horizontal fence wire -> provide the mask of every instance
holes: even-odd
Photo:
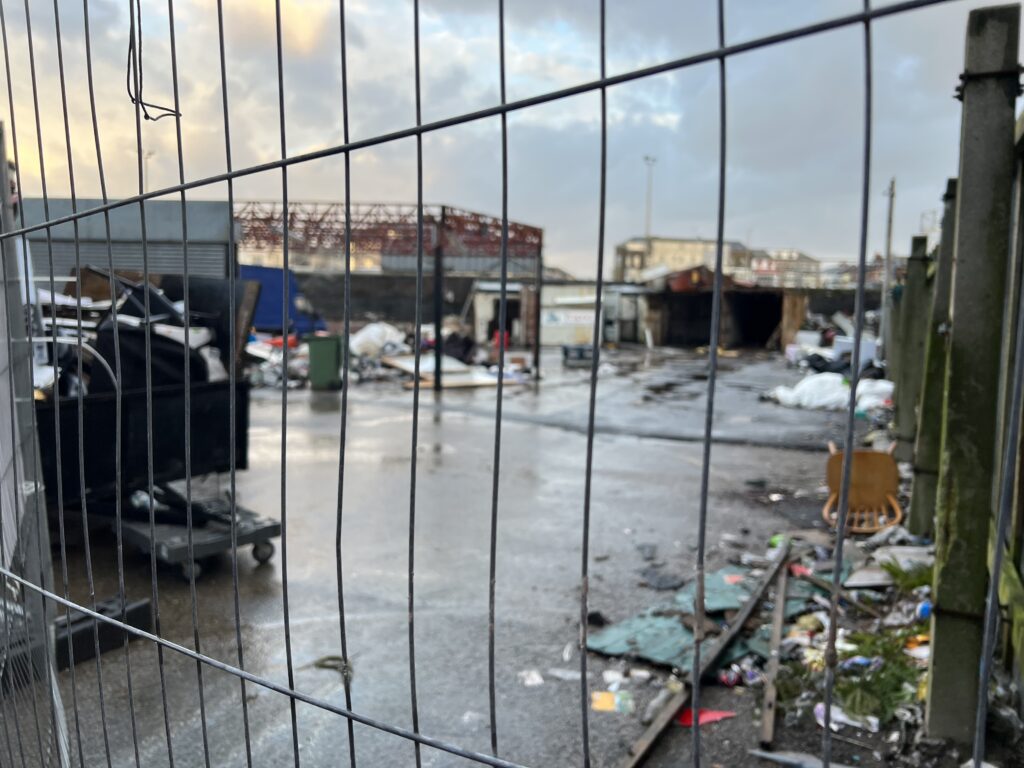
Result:
[[[499,322],[504,329],[508,311],[508,114],[596,91],[600,101],[600,172],[597,227],[595,340],[600,338],[607,186],[607,90],[615,86],[717,60],[719,67],[719,146],[716,245],[696,560],[697,614],[691,696],[694,708],[699,708],[705,553],[721,303],[726,197],[726,61],[728,57],[859,24],[864,32],[864,145],[852,371],[846,423],[825,673],[825,726],[822,736],[823,765],[831,761],[831,703],[835,679],[838,600],[854,444],[854,423],[865,310],[866,261],[872,136],[872,21],[955,0],[906,0],[874,9],[866,0],[862,11],[733,44],[725,44],[725,0],[717,1],[717,48],[613,75],[606,74],[605,0],[599,4],[600,76],[595,80],[513,101],[506,100],[505,1],[498,0],[500,103],[433,122],[422,122],[420,68],[420,3],[413,0],[416,125],[352,141],[349,131],[345,1],[339,2],[342,118],[342,143],[295,155],[287,154],[281,0],[274,2],[280,158],[239,168],[232,167],[223,2],[216,3],[226,172],[190,180],[186,178],[181,124],[174,5],[167,2],[174,108],[161,115],[175,118],[178,182],[154,191],[145,191],[142,120],[147,106],[143,99],[141,3],[129,2],[132,47],[127,76],[134,95],[138,194],[115,200],[108,199],[93,86],[88,0],[83,0],[89,98],[102,204],[78,210],[58,0],[54,4],[61,101],[72,204],[70,215],[50,217],[42,125],[29,5],[25,0],[26,35],[45,221],[28,226],[21,206],[18,224],[6,224],[0,242],[21,240],[25,274],[29,274],[26,235],[46,230],[51,296],[56,297],[51,229],[64,223],[74,225],[75,269],[81,269],[78,223],[86,217],[104,215],[112,301],[115,293],[109,213],[132,204],[139,207],[144,284],[150,280],[145,201],[171,195],[179,196],[182,220],[185,339],[189,339],[189,267],[186,192],[226,182],[230,210],[234,210],[234,180],[269,171],[280,171],[283,209],[288,210],[288,170],[294,166],[342,155],[345,203],[343,354],[335,545],[339,630],[344,665],[349,665],[342,558],[351,320],[351,152],[412,138],[416,140],[416,292],[407,555],[407,619],[411,730],[354,711],[349,676],[344,675],[344,707],[297,689],[292,652],[288,573],[288,386],[282,385],[280,453],[281,578],[287,685],[245,670],[239,592],[235,443],[230,441],[231,571],[235,665],[202,652],[195,570],[188,575],[193,649],[162,636],[155,548],[149,548],[154,632],[127,623],[121,501],[114,512],[120,616],[111,617],[97,610],[85,498],[83,394],[77,390],[77,424],[88,605],[71,600],[62,484],[60,408],[54,408],[62,594],[46,586],[42,500],[38,484],[34,493],[38,574],[16,567],[0,536],[0,575],[19,588],[23,615],[29,614],[29,594],[63,609],[69,621],[73,610],[92,620],[100,714],[106,762],[112,764],[100,659],[99,626],[104,624],[121,630],[135,764],[141,765],[128,635],[149,641],[156,650],[167,762],[175,765],[163,651],[168,650],[195,662],[204,763],[211,766],[203,670],[214,669],[239,680],[247,765],[253,762],[246,684],[288,697],[293,761],[300,765],[299,702],[343,718],[347,721],[349,764],[356,766],[354,723],[412,742],[417,767],[424,746],[485,765],[524,768],[499,756],[495,650],[496,580],[503,385],[499,374],[496,399],[490,506],[488,612],[488,692],[491,755],[467,749],[420,732],[416,680],[415,627],[415,568],[424,238],[424,135],[496,116],[501,120],[501,228]],[[600,345],[595,344],[589,375],[581,550],[579,638],[582,759],[585,767],[591,763],[587,651],[591,506]],[[52,667],[47,665],[43,682],[32,669],[11,670],[34,688],[29,695],[40,761],[54,749],[63,765],[67,759],[59,742],[65,729]],[[152,349],[145,334],[148,519],[150,538],[155,541]],[[184,355],[185,474],[188,552],[194,563],[191,449],[191,374],[189,354]],[[4,695],[3,748],[13,765],[16,748],[26,765],[24,708]],[[0,0],[0,12],[17,187],[21,176],[4,3]],[[117,484],[121,475],[121,365],[114,300]],[[72,658],[70,681],[78,759],[84,767],[77,679]],[[990,592],[982,683],[991,664],[995,595]],[[3,588],[5,651],[14,647],[11,598]],[[1013,414],[1021,409],[1021,333],[1017,332],[1018,356],[1013,382]],[[237,422],[234,367],[229,365],[231,435]],[[282,256],[285,274],[289,267],[288,215],[283,216]],[[231,272],[231,353],[235,355],[235,275]],[[700,728],[692,728],[692,761],[701,766]],[[283,288],[282,328],[290,328],[287,280]],[[76,312],[79,355],[82,350],[82,298]],[[144,320],[152,320],[149,291],[144,292]],[[505,343],[498,343],[499,372],[504,370]],[[48,711],[40,713],[38,687],[42,687]],[[13,332],[8,328],[8,354],[13,367]],[[11,372],[11,413],[14,426],[14,376]],[[1005,494],[999,516],[1000,532],[1005,525]],[[287,372],[290,349],[285,342],[282,351]],[[41,636],[50,658],[49,633]],[[53,374],[59,377],[56,353]]]

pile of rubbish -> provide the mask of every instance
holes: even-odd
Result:
[[[820,373],[826,372],[843,374],[849,376],[852,372],[852,356],[855,339],[854,323],[842,313],[835,313],[828,324],[819,317],[817,322],[811,322],[815,316],[810,316],[804,330],[797,331],[793,343],[788,344],[784,350],[787,363],[809,372]],[[884,378],[884,369],[877,359],[878,343],[874,334],[868,327],[862,334],[860,352],[861,378]]]
[[[384,322],[371,322],[351,334],[349,344],[351,372],[356,383],[379,381],[402,381],[407,388],[411,388],[416,375],[415,334]],[[253,334],[246,347],[248,380],[254,386],[301,388],[307,385],[310,367],[309,345],[295,335],[288,336],[287,372],[285,368],[284,339],[280,336]],[[494,364],[495,351],[482,348],[460,327],[449,327],[442,337],[442,387],[447,388],[466,388],[496,386],[498,381],[498,366]],[[435,344],[433,328],[423,327],[419,359],[419,377],[421,382],[432,383],[434,378]],[[509,351],[506,356],[504,379],[505,384],[521,384],[527,381],[530,368],[526,355]]]
[[[849,407],[850,391],[850,382],[846,376],[836,373],[825,372],[806,376],[792,387],[782,386],[776,387],[764,395],[763,399],[773,401],[787,407],[815,410],[845,410]],[[891,407],[894,383],[884,379],[859,379],[856,396],[857,411],[864,415]]]
[[[279,387],[286,386],[291,389],[304,387],[308,381],[309,371],[309,344],[300,341],[298,335],[292,334],[287,337],[253,333],[250,337],[245,349],[247,364],[246,377],[252,387]],[[288,347],[287,372],[285,368],[285,346],[286,342]]]
[[[230,342],[226,312],[213,310],[199,298],[226,291],[226,281],[193,277],[190,323],[186,340],[184,288],[181,276],[158,276],[148,283],[85,266],[80,275],[68,282],[61,293],[38,288],[35,297],[35,325],[46,342],[37,344],[34,359],[37,400],[52,400],[55,393],[62,397],[112,392],[118,388],[114,370],[120,365],[122,391],[147,387],[146,363],[148,354],[152,387],[184,383],[186,348],[189,356],[189,380],[194,384],[226,380]],[[228,306],[226,293],[220,306]]]
[[[730,562],[705,574],[705,617],[701,641],[702,678],[728,688],[747,688],[762,700],[759,710],[760,747],[770,749],[778,726],[822,729],[825,721],[824,680],[831,589],[835,567],[835,534],[825,529],[804,529],[773,535],[762,553],[751,551],[742,537],[726,533],[720,547]],[[950,757],[948,745],[924,737],[922,728],[930,647],[929,624],[934,545],[893,525],[870,537],[846,541],[842,566],[836,647],[838,659],[830,724],[836,740],[859,748],[873,759],[899,766],[928,766]],[[734,716],[736,712],[686,709],[696,639],[695,582],[648,580],[649,562],[640,574],[653,589],[670,589],[672,593],[631,617],[610,623],[603,614],[593,612],[587,649],[621,661],[616,674],[603,674],[604,690],[594,690],[593,709],[632,715],[639,711],[639,693],[653,677],[659,691],[642,710],[641,722],[651,726],[637,745],[648,743],[673,720],[690,727]],[[1024,725],[1015,714],[1021,692],[1005,680],[992,687],[992,722],[1024,748]],[[788,765],[814,765],[810,760],[782,761],[783,753],[752,750],[755,756]]]

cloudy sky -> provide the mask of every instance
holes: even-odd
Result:
[[[828,260],[853,259],[857,249],[863,120],[863,31],[857,25],[728,59],[727,236],[757,247],[793,247]],[[894,251],[906,253],[910,236],[930,227],[948,176],[956,174],[960,105],[952,96],[962,64],[966,13],[985,2],[959,0],[874,23],[875,138],[872,174],[871,251],[883,248],[887,180],[897,177]],[[659,236],[715,236],[718,132],[718,72],[712,63],[619,85],[609,90],[607,247],[644,232],[645,155],[655,156],[653,233]],[[584,277],[596,269],[600,114],[598,95],[590,93],[510,115],[510,217],[545,228],[546,260]],[[428,122],[497,104],[499,70],[497,0],[421,0],[423,120]],[[412,0],[349,0],[347,6],[351,134],[356,140],[415,125]],[[282,0],[287,153],[300,153],[342,143],[339,30],[337,0]],[[600,71],[597,0],[506,0],[507,98],[514,100],[593,80]],[[224,0],[232,149],[234,168],[280,158],[273,0]],[[175,0],[174,5],[186,179],[210,176],[226,169],[215,0]],[[610,75],[716,47],[715,0],[607,0],[607,64]],[[129,0],[89,0],[100,136],[111,197],[137,193],[134,110],[125,91]],[[495,118],[433,133],[424,140],[425,199],[496,214],[500,212],[500,129]],[[58,82],[53,3],[29,0],[37,71],[47,186],[51,196],[68,193],[68,166]],[[98,196],[99,187],[86,77],[82,1],[59,0],[77,193]],[[727,42],[734,43],[859,10],[860,0],[726,0]],[[353,153],[352,201],[415,201],[415,143],[409,139]],[[24,3],[5,1],[18,143],[27,197],[41,190],[32,101]],[[145,99],[172,104],[167,1],[143,0]],[[336,157],[292,168],[288,175],[292,200],[341,200],[343,186],[342,161]],[[151,190],[178,182],[174,122],[168,119],[144,125]],[[279,199],[280,172],[237,180],[238,199]],[[224,184],[189,193],[192,199],[223,199]],[[0,115],[9,125],[10,115],[4,98]]]

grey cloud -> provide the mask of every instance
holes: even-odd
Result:
[[[827,258],[851,258],[856,254],[861,179],[863,43],[859,26],[731,58],[728,63],[729,106],[727,235],[761,246],[793,246]],[[970,0],[874,23],[875,87],[870,248],[881,248],[884,201],[880,193],[890,175],[898,177],[896,249],[903,252],[922,212],[937,207],[946,176],[955,174],[960,105],[950,98],[960,66],[967,9],[984,3]],[[609,88],[607,246],[643,231],[644,154],[657,155],[654,221],[656,234],[713,236],[717,182],[717,63]],[[548,260],[584,275],[593,273],[596,251],[599,124],[596,93],[510,115],[510,189],[513,217],[545,227]],[[433,120],[478,109],[498,101],[497,4],[466,0],[423,0],[422,57],[424,120]],[[411,2],[397,1],[350,6],[348,22],[351,126],[354,139],[405,128],[414,123]],[[509,98],[596,77],[598,3],[508,0]],[[248,6],[228,2],[226,23],[234,167],[278,157],[277,81],[272,19],[247,17]],[[286,39],[285,64],[288,152],[300,152],[341,142],[340,55],[335,4],[326,2],[316,30],[297,28]],[[224,168],[215,5],[198,0],[177,1],[187,175],[214,175]],[[704,50],[716,45],[715,2],[640,1],[608,4],[608,56],[610,73]],[[134,112],[124,92],[127,11],[114,0],[90,0],[101,129],[112,195],[135,192]],[[486,120],[428,137],[425,143],[428,198],[496,213],[500,178],[497,120]],[[732,42],[858,10],[856,0],[813,3],[728,0],[725,32]],[[93,195],[96,178],[85,87],[80,5],[72,3],[62,15],[79,193]],[[356,153],[352,178],[357,199],[412,200],[416,189],[412,141]],[[55,195],[66,175],[52,39],[52,7],[33,10],[48,177]],[[16,9],[7,13],[19,130],[27,176],[31,177],[34,137],[22,18]],[[159,3],[147,3],[147,90],[154,99],[170,98],[166,18]],[[340,159],[292,170],[295,197],[340,199]],[[158,152],[151,163],[152,186],[175,183],[173,122],[144,125],[145,144]],[[279,174],[238,182],[239,196],[279,195]],[[222,196],[223,186],[202,192]]]

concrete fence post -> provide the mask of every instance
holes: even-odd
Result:
[[[946,343],[949,320],[950,290],[952,278],[955,235],[955,219],[956,179],[948,179],[944,201],[941,238],[932,285],[932,299],[925,343],[924,364],[918,410],[917,430],[913,464],[913,476],[908,527],[915,535],[932,537],[934,533],[936,490],[938,476],[947,348]]]
[[[901,302],[900,321],[900,343],[897,350],[900,360],[895,394],[896,398],[895,428],[896,440],[895,458],[899,461],[912,461],[916,434],[917,410],[924,364],[925,339],[929,314],[929,288],[927,282],[928,260],[927,251],[927,237],[919,236],[912,239],[911,255],[907,263],[907,273]]]
[[[1014,165],[1014,109],[1018,86],[1019,5],[976,9],[969,14],[962,91],[963,103],[950,331],[937,501],[936,559],[933,596],[934,601],[926,724],[929,735],[967,743],[973,738],[973,718],[965,715],[964,704],[977,700],[987,574],[987,548],[993,505],[992,477],[996,471],[996,448],[998,441],[998,392]]]

